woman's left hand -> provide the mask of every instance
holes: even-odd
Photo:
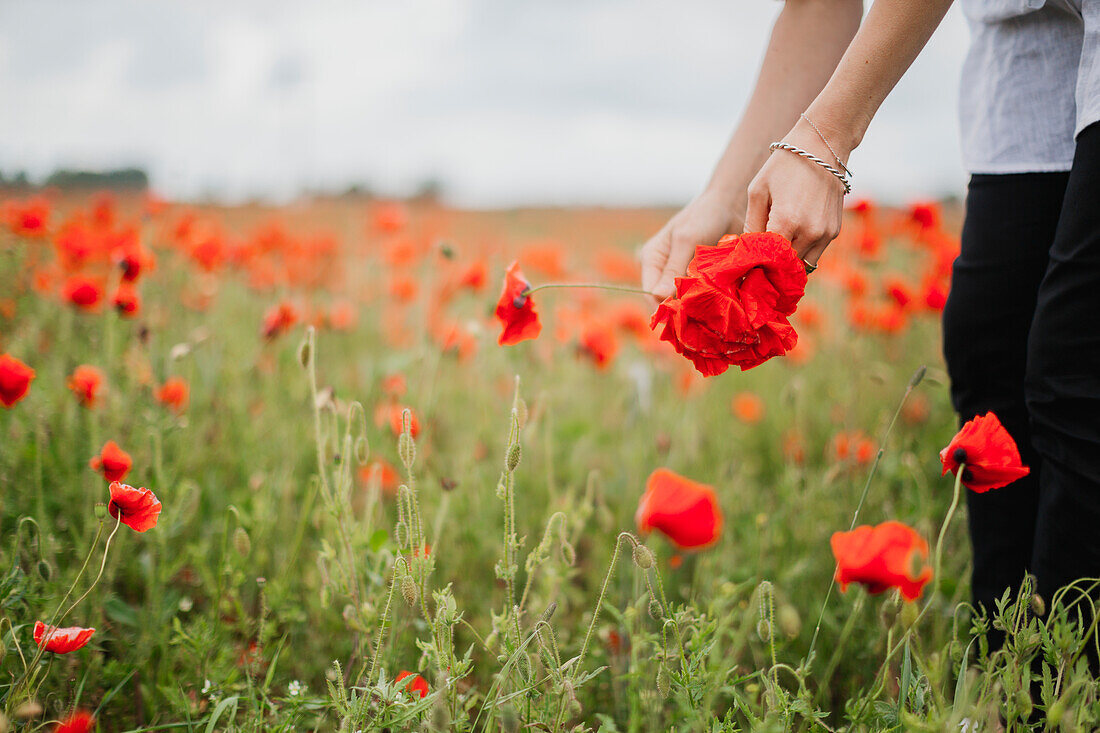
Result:
[[[838,179],[815,163],[785,150],[779,149],[774,151],[749,185],[745,232],[775,231],[790,240],[799,256],[810,265],[816,265],[825,248],[839,233],[842,221],[844,188]],[[801,120],[782,141],[813,154],[835,167],[835,159],[820,137],[805,120]],[[850,151],[838,147],[834,141],[829,141],[844,161]]]

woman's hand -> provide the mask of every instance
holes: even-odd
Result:
[[[828,244],[839,234],[842,220],[844,188],[838,179],[815,163],[780,148],[774,152],[749,185],[745,232],[775,231],[790,240],[799,256],[809,264],[815,265]],[[813,154],[837,168],[835,159],[821,138],[805,120],[801,120],[782,141]],[[838,147],[831,138],[830,143],[844,162],[850,151]]]
[[[723,236],[729,233],[739,233],[742,225],[735,200],[709,188],[701,194],[670,219],[661,230],[641,248],[642,287],[654,294],[657,302],[673,294],[675,289],[675,278],[683,275],[694,254],[696,247],[713,245]]]

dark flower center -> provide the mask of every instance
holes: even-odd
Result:
[[[512,305],[517,309],[522,309],[526,304],[528,300],[528,296],[521,293],[513,298]]]
[[[961,447],[957,447],[953,452],[952,457],[955,462],[960,463],[966,463],[967,454],[965,448]]]

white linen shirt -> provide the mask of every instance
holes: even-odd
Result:
[[[1063,171],[1071,169],[1077,133],[1100,118],[1100,0],[961,0],[971,31],[971,46],[963,66],[959,111],[964,166],[972,173],[1010,173]]]

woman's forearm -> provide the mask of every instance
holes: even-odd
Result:
[[[798,117],[823,89],[859,27],[862,14],[862,0],[788,0],[775,23],[754,90],[743,116],[713,174],[707,189],[725,198],[739,214],[745,210],[747,186],[768,157],[768,144],[781,138],[797,121]]]
[[[875,0],[864,22],[825,87],[806,111],[838,151],[843,150],[842,157],[860,144],[871,120],[884,100],[924,47],[950,7],[952,0]]]

